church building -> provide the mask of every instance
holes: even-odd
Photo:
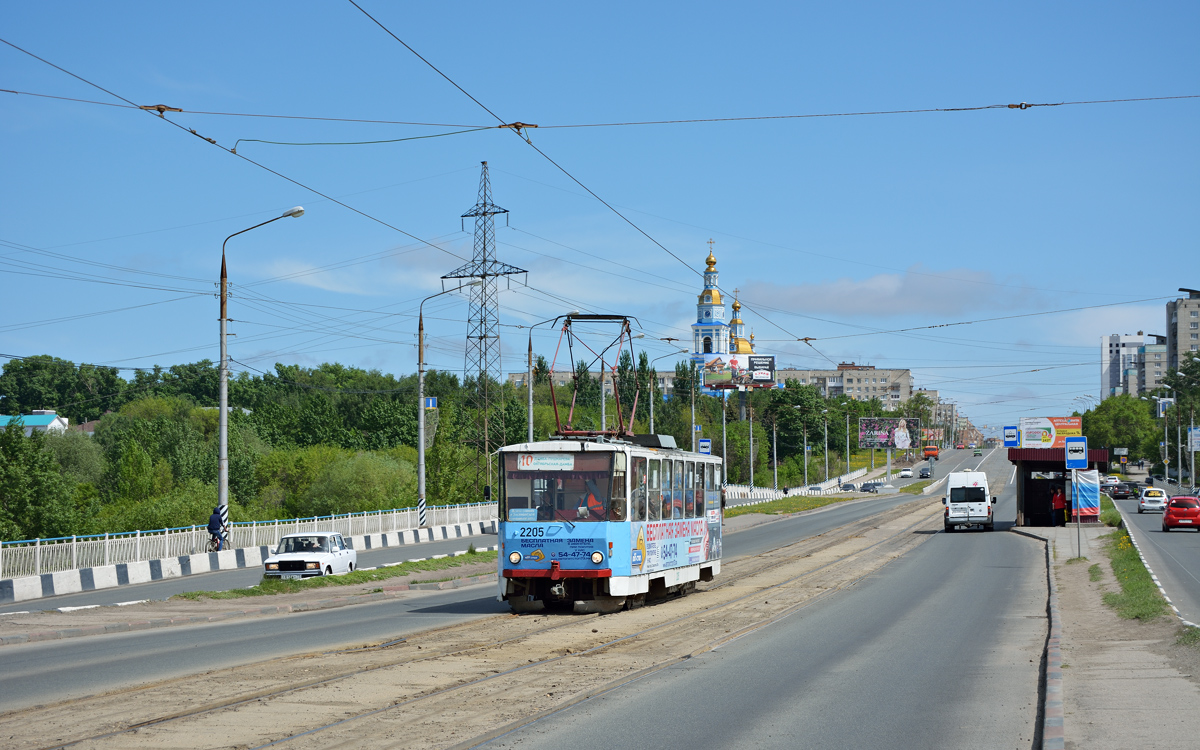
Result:
[[[710,252],[706,260],[707,266],[704,273],[704,287],[698,297],[696,324],[692,324],[693,334],[692,352],[696,355],[727,354],[753,354],[753,335],[746,337],[744,324],[740,318],[741,303],[735,298],[732,306],[733,318],[726,323],[725,305],[718,287],[718,275],[715,256],[712,251],[710,242]]]

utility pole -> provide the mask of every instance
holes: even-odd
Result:
[[[601,423],[600,432],[604,433],[606,426],[606,400],[607,402],[605,387],[605,365],[602,358],[600,361],[600,390],[601,406]]]
[[[726,442],[726,418],[727,402],[726,397],[728,392],[723,390],[721,398],[722,400],[722,488],[727,482],[727,468],[726,459],[727,453]]]
[[[228,384],[229,362],[227,342],[227,313],[228,283],[226,263],[226,244],[234,237],[283,218],[291,217],[298,218],[304,214],[304,208],[296,206],[281,215],[230,235],[223,241],[219,287],[219,349],[220,355],[219,374],[218,437],[218,510],[222,526],[221,549],[228,547],[229,541],[223,530],[228,526],[229,513],[228,504],[228,474],[229,470],[228,449]]]
[[[849,458],[850,454],[849,441],[850,434],[849,421],[849,414],[847,411],[846,418],[846,474],[850,473],[850,463]]]
[[[778,492],[778,475],[777,452],[777,430],[775,421],[773,419],[772,424],[772,454],[774,490]]]
[[[753,490],[754,484],[754,458],[753,433],[753,405],[751,400],[748,411],[749,417],[749,485],[751,490]]]
[[[696,373],[695,362],[690,362],[691,374],[690,380],[691,384],[691,452],[696,453],[696,433],[695,410],[695,383]]]

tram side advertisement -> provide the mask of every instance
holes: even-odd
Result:
[[[712,547],[715,540],[711,537],[708,521],[704,518],[641,523],[634,524],[631,530],[631,573],[635,575],[660,571],[681,566],[699,564],[715,557]]]

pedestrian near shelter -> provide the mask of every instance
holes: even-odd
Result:
[[[1066,496],[1068,505],[1072,496],[1071,471],[1066,468],[1066,460],[1063,448],[1008,448],[1008,460],[1015,465],[1014,483],[1016,488],[1017,517],[1015,522],[1019,526],[1055,526],[1053,502],[1054,494],[1060,491]],[[1087,453],[1088,467],[1106,473],[1108,469],[1109,453],[1108,449],[1089,449]],[[1084,515],[1081,522],[1090,523],[1098,521],[1098,516]],[[1071,509],[1071,522],[1078,520]]]

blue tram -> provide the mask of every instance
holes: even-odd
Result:
[[[609,612],[639,606],[647,600],[690,591],[698,580],[708,581],[720,573],[722,507],[720,486],[721,458],[679,450],[667,436],[636,436],[625,440],[602,438],[568,438],[510,445],[500,449],[498,596],[517,612],[536,611],[548,605],[573,608],[575,612]]]

